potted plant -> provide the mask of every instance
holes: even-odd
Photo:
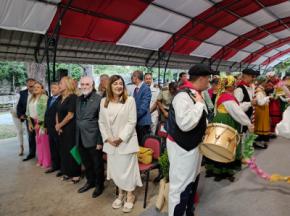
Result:
[[[159,191],[156,203],[156,207],[159,211],[163,212],[167,212],[167,208],[169,191],[169,165],[170,167],[167,151],[166,151],[160,156],[159,161],[160,166],[163,177],[163,179],[161,179],[159,187]]]

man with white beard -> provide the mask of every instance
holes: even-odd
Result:
[[[78,190],[79,194],[87,191],[91,188],[96,187],[91,197],[95,198],[102,194],[104,187],[104,167],[102,155],[102,148],[103,144],[101,135],[98,124],[101,96],[97,94],[94,85],[94,80],[90,77],[86,76],[81,78],[80,83],[81,92],[81,96],[78,97],[76,105],[76,143],[81,157],[82,163],[85,167],[85,173],[87,180],[86,184]]]

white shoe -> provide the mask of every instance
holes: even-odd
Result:
[[[124,213],[130,213],[132,210],[134,206],[135,198],[135,196],[133,196],[133,201],[130,202],[126,201],[122,210]]]
[[[118,196],[117,200],[116,198],[112,204],[112,208],[114,209],[118,209],[122,207],[124,202],[124,196],[121,200]]]
[[[130,202],[125,202],[124,206],[122,210],[124,213],[130,213],[132,210],[134,206],[134,203]]]

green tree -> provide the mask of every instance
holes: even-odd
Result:
[[[15,87],[19,87],[25,85],[25,82],[27,78],[26,68],[24,63],[20,62],[0,62],[0,80],[6,80],[10,82],[11,84],[11,91],[15,91]]]
[[[69,74],[73,79],[80,80],[80,79],[83,74],[83,69],[81,65],[77,64],[70,64],[60,63],[56,63],[56,72],[59,69],[67,69],[69,72]],[[59,77],[58,73],[57,75],[56,73],[56,77]],[[52,76],[51,74],[51,78],[52,80]],[[52,69],[52,64],[51,67]]]
[[[281,62],[275,66],[274,65],[274,69],[277,73],[278,71],[278,74],[282,74],[282,76],[285,72],[290,71],[290,58],[286,59],[286,60]]]

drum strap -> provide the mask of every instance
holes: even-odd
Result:
[[[196,103],[195,96],[192,91],[188,88],[183,89],[181,92],[186,92],[192,100],[194,104]]]

